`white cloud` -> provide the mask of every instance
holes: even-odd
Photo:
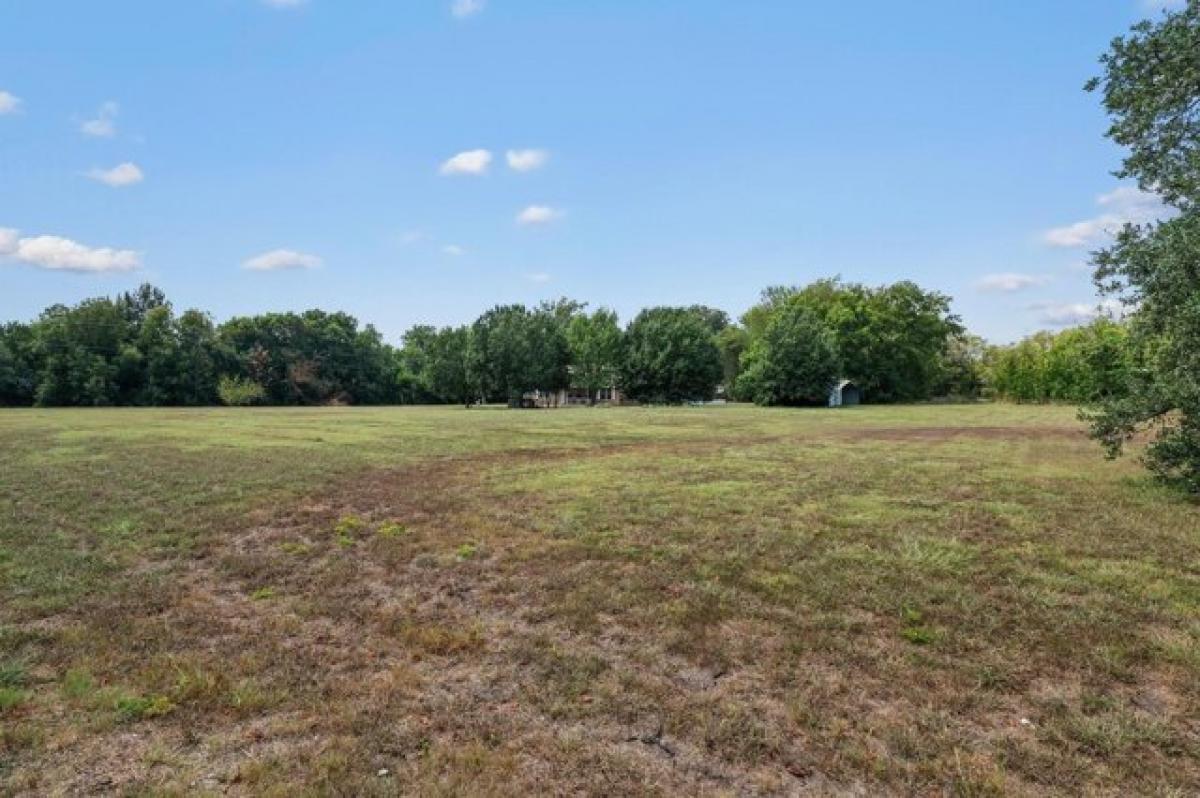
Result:
[[[465,249],[459,245],[449,244],[442,247],[442,252],[447,255],[455,257],[461,256],[465,253]]]
[[[1097,313],[1096,306],[1083,303],[1051,303],[1031,306],[1031,309],[1038,311],[1040,322],[1057,326],[1068,326],[1085,323],[1096,317]]]
[[[1044,242],[1055,247],[1089,247],[1101,245],[1117,233],[1126,223],[1144,224],[1170,217],[1175,212],[1163,203],[1158,196],[1130,186],[1123,186],[1098,197],[1096,201],[1102,212],[1093,218],[1049,230],[1043,236]]]
[[[1075,303],[1039,302],[1029,306],[1030,310],[1038,311],[1039,322],[1058,327],[1065,327],[1085,324],[1101,317],[1119,319],[1124,315],[1124,306],[1116,299],[1107,299],[1098,304]]]
[[[526,149],[522,150],[510,150],[505,154],[509,168],[519,172],[526,172],[538,169],[545,165],[549,158],[549,152],[539,149]]]
[[[400,236],[400,241],[402,245],[409,246],[418,243],[426,239],[426,234],[421,230],[413,229],[402,232]]]
[[[0,231],[0,255],[47,270],[95,273],[132,271],[140,267],[141,261],[139,254],[131,250],[121,250],[104,247],[98,248],[90,247],[62,237],[47,235],[22,238],[17,230],[3,227]]]
[[[458,153],[443,163],[440,168],[440,174],[445,175],[482,175],[486,173],[493,159],[492,153],[485,149],[475,149]]]
[[[0,115],[15,113],[19,110],[22,103],[21,99],[7,91],[0,90]]]
[[[80,128],[82,133],[89,136],[95,137],[112,138],[116,133],[115,120],[119,113],[119,105],[112,101],[107,101],[100,107],[95,118],[83,122]]]
[[[1160,198],[1156,195],[1142,190],[1133,186],[1122,186],[1099,196],[1096,201],[1100,206],[1114,209],[1118,212],[1124,210],[1134,214],[1141,213],[1146,214],[1163,211],[1164,207]]]
[[[549,282],[552,278],[551,274],[544,272],[534,272],[525,274],[526,279],[534,283],[541,284]]]
[[[525,225],[534,225],[547,224],[560,218],[564,215],[563,211],[546,206],[534,205],[526,208],[519,213],[516,220],[518,224]]]
[[[258,255],[243,262],[243,268],[255,271],[270,271],[317,268],[322,265],[322,260],[317,256],[286,249],[277,249]]]
[[[459,19],[464,19],[475,15],[483,11],[486,6],[487,0],[454,0],[451,4],[451,12],[453,16]]]
[[[142,170],[135,164],[127,162],[108,170],[100,169],[93,169],[86,173],[86,177],[113,187],[124,187],[142,182],[144,178]]]
[[[1043,276],[1009,272],[986,275],[977,281],[976,285],[979,290],[985,292],[999,292],[1008,293],[1017,292],[1031,287],[1043,285],[1049,280]]]

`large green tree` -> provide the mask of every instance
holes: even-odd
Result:
[[[231,319],[218,329],[222,343],[234,353],[240,376],[251,378],[263,387],[268,402],[272,404],[317,404],[335,402],[378,404],[398,401],[398,365],[396,353],[384,343],[378,331],[369,325],[360,329],[355,318],[345,313],[310,310],[303,313],[275,313]]]
[[[566,337],[564,320],[554,307],[546,306],[534,311],[518,304],[496,307],[486,312],[472,325],[467,361],[469,373],[481,396],[516,406],[521,404],[525,394],[535,391],[554,393],[568,384],[570,355]]]
[[[35,357],[35,328],[31,325],[16,323],[0,325],[0,406],[27,406],[33,403],[36,393],[39,367]]]
[[[35,401],[42,406],[80,405],[85,406],[104,406],[120,404],[132,391],[139,369],[137,350],[130,346],[131,326],[119,304],[107,298],[87,299],[72,309],[58,304],[46,310],[36,323],[36,357],[40,365]]]
[[[467,327],[447,327],[440,329],[427,325],[416,325],[406,332],[398,358],[399,367],[398,380],[399,401],[404,404],[442,403],[470,405],[481,397],[480,389],[472,384],[472,375],[469,366],[471,330]]]
[[[720,353],[715,343],[713,330],[702,316],[687,308],[658,307],[642,311],[630,324],[624,336],[623,356],[620,372],[620,383],[625,394],[638,401],[657,403],[673,403],[711,399],[723,375]]]
[[[985,385],[985,372],[984,367],[988,349],[987,343],[983,338],[967,333],[965,330],[949,337],[941,359],[940,373],[935,395],[962,400],[978,399],[982,395]]]
[[[566,331],[572,317],[578,311],[573,307],[569,314],[564,314],[560,306],[543,306],[529,315],[530,351],[531,355],[529,383],[532,389],[554,395],[570,386],[570,349]],[[576,302],[576,307],[581,308]]]
[[[737,382],[737,393],[761,405],[785,405],[796,406],[824,404],[841,370],[832,332],[823,320],[801,302],[794,301],[786,304],[773,314],[762,336],[755,340],[745,354],[742,373]]]
[[[1158,223],[1125,226],[1112,247],[1095,254],[1095,279],[1101,291],[1124,301],[1133,312],[1130,329],[1134,365],[1126,390],[1110,397],[1092,418],[1094,434],[1114,456],[1137,431],[1150,426],[1158,430],[1144,457],[1151,470],[1161,478],[1200,494],[1200,0],[1189,0],[1182,10],[1136,25],[1127,36],[1116,38],[1102,60],[1105,73],[1088,84],[1088,90],[1099,91],[1112,121],[1108,136],[1128,151],[1118,175],[1136,180],[1141,189],[1156,193],[1179,212],[1174,218]]]
[[[138,388],[136,404],[151,406],[180,404],[181,382],[186,367],[183,363],[177,325],[169,305],[157,305],[148,310],[138,325],[139,329],[133,343],[137,351],[143,373]]]
[[[206,313],[194,309],[185,311],[177,321],[179,354],[178,404],[196,407],[218,403],[217,389],[218,378],[221,373],[232,369],[234,359],[232,353],[219,340],[214,323]]]
[[[432,392],[443,402],[470,405],[478,399],[479,395],[472,386],[468,364],[471,330],[467,327],[448,327],[439,330],[431,341],[427,366],[428,384]]]
[[[601,308],[590,314],[580,313],[572,317],[565,330],[570,351],[572,386],[587,390],[590,402],[594,404],[598,391],[614,386],[621,355],[622,333],[618,325],[617,313]]]
[[[863,388],[866,400],[874,402],[916,401],[931,398],[942,382],[944,357],[950,340],[963,330],[958,318],[950,312],[950,298],[938,292],[925,290],[908,280],[875,288],[834,279],[819,280],[803,287],[772,287],[764,290],[760,303],[745,314],[742,320],[752,342],[764,335],[775,314],[795,303],[803,304],[832,331],[842,364],[842,376],[852,379]]]
[[[523,305],[496,306],[483,314],[472,324],[468,357],[469,371],[481,397],[503,401],[513,406],[519,405],[525,392],[533,389],[530,365],[532,357],[529,330],[529,310]]]
[[[439,331],[432,325],[416,325],[404,333],[402,345],[397,356],[399,372],[397,378],[400,402],[404,404],[422,404],[443,401],[430,383],[430,376],[432,351]]]

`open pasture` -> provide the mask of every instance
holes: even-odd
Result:
[[[0,412],[0,794],[711,794],[1196,794],[1200,779],[1200,508],[1149,482],[1133,460],[1105,462],[1070,408],[975,405],[799,410],[739,407],[517,411],[478,409],[33,410]]]

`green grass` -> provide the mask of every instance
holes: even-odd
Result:
[[[0,794],[84,792],[100,786],[122,793],[242,792],[251,794],[784,793],[809,790],[955,794],[1191,794],[1200,789],[1200,508],[1148,481],[1132,459],[1109,463],[1082,434],[1071,408],[977,405],[787,411],[738,408],[532,410],[334,409],[3,411],[0,429]]]

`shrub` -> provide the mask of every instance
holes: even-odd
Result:
[[[394,522],[386,522],[380,525],[377,531],[378,535],[385,538],[397,538],[407,534],[408,530],[405,525],[392,521]]]
[[[218,395],[223,404],[229,406],[248,406],[262,401],[265,396],[265,391],[260,384],[248,378],[225,376],[218,381]]]
[[[915,645],[923,646],[936,642],[939,636],[936,630],[923,623],[924,619],[923,614],[920,610],[909,607],[903,607],[901,614],[903,626],[900,632],[902,638]]]
[[[175,709],[175,705],[165,696],[156,696],[152,697],[124,695],[126,696],[118,696],[114,702],[114,707],[120,720],[124,722],[131,722],[148,718],[160,717],[171,713]]]
[[[355,541],[367,528],[367,522],[357,515],[348,515],[340,518],[334,526],[334,531],[338,544],[344,547],[354,546]]]

